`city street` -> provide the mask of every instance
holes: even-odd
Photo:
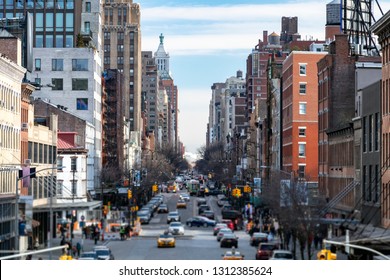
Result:
[[[166,213],[155,213],[149,224],[142,225],[142,230],[140,236],[134,237],[124,241],[116,240],[99,240],[97,245],[105,245],[110,248],[116,260],[213,260],[217,260],[221,259],[221,255],[229,249],[227,248],[220,248],[220,244],[213,235],[212,231],[212,227],[189,227],[185,225],[185,221],[190,218],[197,215],[196,197],[192,196],[185,209],[178,209],[185,231],[185,235],[176,237],[176,244],[175,248],[157,248],[157,237],[168,228]],[[244,230],[234,232],[239,237],[237,251],[244,255],[246,260],[255,260],[256,247],[250,246],[249,241],[250,237]],[[164,193],[164,201],[168,206],[169,211],[176,210],[176,204],[179,198],[179,194],[173,193]],[[76,232],[73,243],[82,242],[84,251],[92,251],[95,245],[92,239],[81,240],[81,233]],[[221,211],[217,203],[217,198],[214,196],[208,196],[206,200],[211,209],[216,215],[216,220],[221,219]],[[33,260],[41,257],[44,259],[49,259],[48,253],[33,256]],[[60,252],[52,252],[52,259],[58,259]],[[54,246],[59,245],[60,239],[55,239]],[[338,259],[346,259],[344,255],[338,254]],[[317,250],[313,254],[312,259],[316,259]],[[299,252],[295,255],[300,258]]]

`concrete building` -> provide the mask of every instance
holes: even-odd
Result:
[[[21,110],[22,82],[26,69],[17,64],[9,59],[2,53],[0,56],[0,183],[0,206],[1,210],[0,215],[0,225],[1,229],[0,236],[0,250],[10,250],[14,248],[19,248],[18,244],[20,243],[18,232],[19,222],[19,211],[18,206],[20,182],[18,180],[18,171],[21,164]]]
[[[142,65],[141,52],[141,30],[140,23],[141,13],[139,4],[135,3],[131,0],[115,0],[111,1],[105,1],[103,5],[104,9],[103,31],[104,33],[104,69],[117,69],[123,74],[124,78],[125,106],[126,106],[125,117],[130,127],[130,135],[126,137],[129,141],[125,149],[130,149],[130,153],[134,156],[140,153],[142,129],[141,108],[142,72],[141,63]],[[134,167],[134,161],[129,164]]]

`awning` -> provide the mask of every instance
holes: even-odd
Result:
[[[51,209],[54,211],[61,211],[82,210],[93,210],[99,208],[101,208],[103,202],[99,201],[92,201],[90,202],[79,202],[71,203],[73,202],[59,203],[53,203],[52,205],[48,204],[38,205],[33,207],[33,212],[36,213],[43,212],[47,212]]]

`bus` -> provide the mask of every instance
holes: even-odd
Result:
[[[187,189],[189,193],[192,197],[192,195],[197,195],[200,188],[200,184],[198,180],[195,180],[193,179],[188,182],[187,183]]]

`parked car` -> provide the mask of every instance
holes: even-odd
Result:
[[[211,220],[205,217],[201,216],[196,216],[192,218],[190,218],[186,221],[186,225],[192,227],[192,226],[196,226],[201,227],[199,226],[210,227],[208,226],[214,227],[216,223],[214,220]]]
[[[268,260],[271,256],[274,250],[275,250],[279,249],[279,245],[276,243],[270,243],[266,242],[268,243],[259,243],[257,251],[255,256],[256,260]]]
[[[139,218],[141,224],[148,224],[150,222],[151,218],[150,212],[147,210],[141,210],[137,212],[137,218]]]

